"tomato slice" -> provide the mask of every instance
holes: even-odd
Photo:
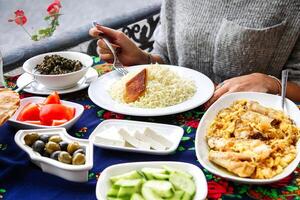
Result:
[[[46,104],[48,105],[43,105],[41,108],[40,115],[40,119],[43,124],[51,125],[54,119],[55,120],[65,120],[63,119],[69,120],[72,113],[71,112],[73,111],[70,111],[70,107],[60,104]],[[73,112],[75,112],[74,110]]]
[[[65,119],[62,120],[53,120],[51,126],[58,126],[63,124],[69,121]]]
[[[75,115],[76,110],[74,109],[76,108],[72,107],[66,106],[66,116],[67,120],[71,120]]]
[[[41,121],[39,120],[27,120],[23,122],[37,125],[42,125]]]
[[[60,98],[57,92],[55,91],[53,92],[47,97],[43,103],[46,104],[61,104]]]
[[[22,109],[17,118],[17,120],[22,121],[38,121],[39,119],[40,113],[40,109],[38,105],[34,103],[30,103],[28,104]]]

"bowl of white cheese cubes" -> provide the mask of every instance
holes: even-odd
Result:
[[[125,120],[112,119],[104,121],[97,126],[88,139],[95,145],[101,148],[124,151],[150,154],[163,155],[170,154],[176,150],[184,133],[183,128],[176,126],[157,123],[143,122],[139,121]]]
[[[98,180],[96,188],[96,193],[97,199],[102,200],[128,199],[133,200],[201,200],[206,198],[207,194],[207,182],[203,173],[199,167],[188,163],[180,162],[169,162],[163,161],[161,162],[140,162],[119,164],[108,167],[102,173]]]

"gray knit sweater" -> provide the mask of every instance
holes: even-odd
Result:
[[[159,54],[166,63],[192,68],[197,70],[207,75],[215,82],[220,82],[226,79],[255,72],[259,72],[280,77],[281,69],[286,68],[291,69],[290,80],[300,83],[300,0],[164,0],[162,5],[161,14],[161,23],[157,29],[155,36],[154,53]]]

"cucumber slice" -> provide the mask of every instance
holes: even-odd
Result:
[[[170,198],[165,199],[168,200],[182,200],[182,198],[184,194],[184,192],[182,191],[175,191],[174,195]]]
[[[136,193],[134,193],[131,197],[131,199],[129,200],[145,200],[140,194]]]
[[[119,190],[119,188],[117,189],[113,187],[111,188],[110,189],[107,194],[108,197],[117,197]]]
[[[151,190],[150,188],[143,186],[141,192],[145,200],[164,200],[164,199],[160,197]]]
[[[161,197],[167,198],[172,197],[174,193],[174,189],[172,185],[169,181],[154,180],[150,180],[150,181],[145,182],[143,186],[144,187],[150,188],[154,193]]]
[[[114,186],[127,187],[133,187],[135,188],[140,186],[143,182],[143,180],[141,179],[121,179],[117,181],[114,184]]]
[[[153,173],[154,174],[166,174],[166,170],[165,169],[151,168],[142,168],[141,170],[148,180],[150,180],[154,179]]]
[[[136,171],[133,171],[126,173],[116,176],[111,177],[110,180],[113,183],[121,179],[139,179],[144,178]]]
[[[154,179],[161,180],[168,180],[169,179],[169,175],[168,174],[164,174],[154,173],[152,175]]]
[[[135,188],[133,187],[120,187],[120,189],[119,189],[117,197],[120,198],[126,198],[126,196],[129,200],[132,195],[133,194],[139,191]]]
[[[181,173],[179,173],[176,171],[172,173],[171,172],[169,179],[169,180],[174,186],[176,190],[181,190],[188,194],[192,196],[195,194],[196,188],[194,181]]]
[[[129,196],[129,197],[133,194],[139,192],[143,183],[143,180],[141,179],[137,179],[129,180],[121,179],[114,183],[115,186],[119,186],[120,188],[117,195],[118,198],[123,197]]]
[[[187,194],[189,193],[184,193],[181,200],[192,200],[193,199],[193,195]]]
[[[174,172],[177,172],[181,174],[186,176],[191,179],[193,178],[193,176],[186,172],[182,170],[178,170],[168,166],[164,165],[163,168],[168,172],[166,173],[170,174]]]
[[[107,197],[107,200],[125,200],[123,198],[119,198],[111,197]]]

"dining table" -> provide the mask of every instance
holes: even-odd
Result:
[[[190,163],[199,167],[203,172],[207,181],[208,192],[207,199],[278,199],[276,200],[293,199],[300,200],[300,165],[296,168],[292,174],[277,182],[267,185],[251,185],[232,182],[215,175],[211,173],[201,166],[197,159],[195,151],[195,139],[196,131],[202,116],[205,112],[201,106],[185,112],[166,116],[152,117],[147,117],[129,116],[109,111],[99,107],[90,100],[88,94],[87,89],[69,94],[61,95],[62,99],[78,103],[84,106],[84,113],[76,123],[68,132],[71,136],[83,139],[88,139],[93,130],[103,121],[109,119],[121,119],[143,121],[169,124],[179,126],[184,129],[184,134],[176,151],[168,155],[151,155],[103,149],[94,146],[93,168],[89,172],[88,177],[88,181],[84,183],[71,182],[50,174],[44,173],[39,167],[32,163],[28,155],[18,147],[14,140],[14,135],[18,130],[6,123],[0,127],[0,199],[17,200],[34,199],[38,200],[43,199],[86,199],[96,199],[96,187],[97,179],[101,176],[101,172],[106,168],[115,164],[123,163],[147,161],[176,161]],[[112,70],[111,65],[100,61],[99,57],[93,57],[94,67],[100,76]],[[18,76],[6,78],[7,86],[15,90]],[[25,92],[21,92],[19,97],[24,98],[34,95]],[[198,184],[196,187],[205,187]]]

